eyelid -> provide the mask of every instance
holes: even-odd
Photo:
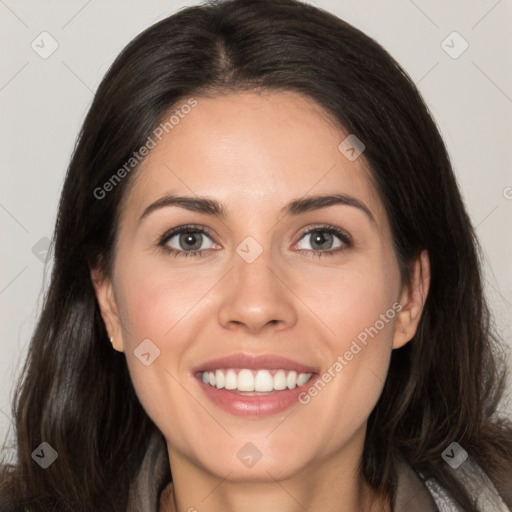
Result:
[[[311,232],[325,230],[323,231],[331,232],[337,236],[342,236],[346,239],[346,243],[352,244],[353,240],[352,235],[347,231],[339,227],[327,224],[313,224],[315,225],[310,225],[302,229],[298,235],[300,241],[304,234],[308,234]]]
[[[213,241],[217,243],[215,239],[216,237],[212,230],[204,226],[195,224],[184,224],[175,227],[168,230],[159,238],[158,245],[165,245],[168,241],[171,238],[175,235],[186,231],[197,232],[203,233],[210,237]]]
[[[166,231],[159,239],[158,246],[162,247],[168,252],[176,256],[180,255],[187,256],[193,256],[197,254],[200,256],[209,249],[201,249],[193,251],[187,251],[166,247],[168,241],[176,235],[186,232],[202,233],[208,236],[213,242],[217,244],[216,237],[210,229],[202,225],[192,224],[186,224],[177,226]],[[332,250],[327,250],[319,251],[304,249],[298,251],[312,252],[314,256],[333,255],[353,246],[353,239],[351,234],[342,228],[327,224],[315,224],[309,225],[300,230],[297,241],[294,245],[301,241],[304,235],[317,231],[324,231],[335,235],[345,245]]]

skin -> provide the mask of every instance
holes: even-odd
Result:
[[[143,162],[123,203],[112,275],[104,277],[96,268],[90,271],[105,324],[116,350],[124,351],[133,383],[142,405],[166,438],[175,494],[161,509],[186,511],[193,507],[199,511],[331,511],[392,510],[358,475],[368,419],[382,391],[392,351],[408,342],[416,331],[429,285],[429,261],[425,250],[414,264],[411,285],[403,287],[392,243],[389,222],[362,157],[350,162],[337,147],[346,136],[314,102],[297,94],[246,92],[213,97],[197,97],[198,105],[163,138]],[[191,370],[199,364],[231,353],[278,354],[326,371],[360,334],[398,301],[403,307],[307,405],[298,404],[280,414],[258,418],[241,418],[220,410],[204,396]],[[195,234],[202,241],[203,256],[175,257],[157,245],[160,237],[170,228],[193,223],[208,228],[214,236]],[[146,207],[170,192],[181,195],[204,196],[220,201],[228,211],[225,220],[174,206],[160,207],[139,220]],[[339,204],[284,218],[279,212],[290,201],[307,195],[346,193],[366,205],[374,220],[357,207]],[[319,256],[344,244],[335,235],[320,248],[312,244],[316,233],[301,234],[301,230],[313,228],[324,223],[350,232],[354,244],[335,254]],[[162,352],[150,366],[142,365],[133,352],[143,339],[150,339]],[[248,235],[254,238],[264,251],[253,263],[247,263],[235,250]],[[249,441],[263,453],[261,459],[250,469],[240,462],[236,453]],[[177,235],[166,243],[174,248],[187,251]]]

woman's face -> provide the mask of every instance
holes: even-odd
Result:
[[[412,337],[416,324],[409,322],[408,290],[403,290],[387,217],[361,157],[340,144],[348,136],[338,131],[314,103],[295,93],[259,94],[248,92],[210,98],[196,97],[198,104],[158,141],[139,169],[123,205],[112,276],[96,286],[106,325],[117,349],[124,350],[133,383],[141,404],[167,439],[171,465],[181,463],[223,478],[263,480],[288,477],[342,457],[360,456],[368,416],[379,398],[386,376],[391,351]],[[171,229],[192,225],[190,233],[169,234]],[[171,196],[188,196],[188,202],[172,203]],[[337,195],[339,200],[310,199]],[[204,205],[206,199],[219,206]],[[255,384],[260,391],[248,392]]]

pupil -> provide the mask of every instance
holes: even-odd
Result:
[[[201,241],[197,239],[196,240],[196,235],[190,233],[186,233],[181,235],[181,241],[184,245],[190,249],[196,250],[197,248],[198,250],[201,245]]]
[[[320,245],[320,246],[328,240],[332,235],[328,233],[324,232],[316,232],[318,233],[313,239],[313,243],[316,245]]]

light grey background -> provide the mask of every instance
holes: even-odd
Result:
[[[98,84],[114,58],[129,41],[146,27],[181,8],[196,2],[170,0],[135,1],[63,0],[0,0],[0,94],[1,130],[0,167],[2,171],[0,192],[1,260],[0,286],[0,442],[6,434],[13,435],[10,420],[10,398],[41,303],[41,293],[45,279],[43,262],[45,239],[51,237],[62,182],[78,131]],[[449,1],[393,0],[378,2],[367,0],[317,0],[310,3],[329,10],[359,28],[382,44],[402,65],[418,85],[437,122],[447,144],[465,200],[485,253],[485,273],[486,289],[499,330],[507,343],[509,358],[512,345],[512,229],[512,153],[510,148],[512,131],[512,30],[512,0]],[[46,30],[58,44],[56,51],[44,60],[31,46],[32,42],[40,53],[49,52],[52,42],[49,36],[39,36]],[[512,386],[509,381],[508,398],[512,397]],[[510,415],[512,404],[503,404]],[[456,58],[465,45],[469,45],[466,51]]]

